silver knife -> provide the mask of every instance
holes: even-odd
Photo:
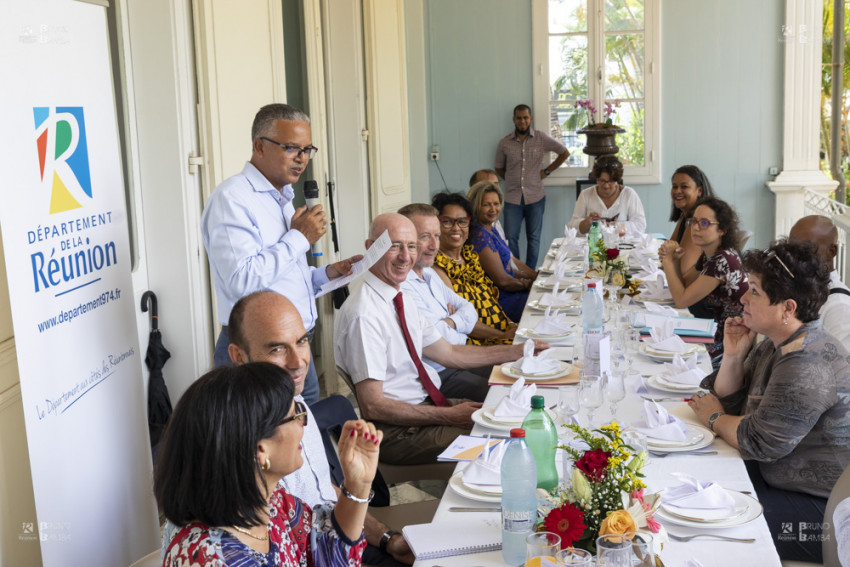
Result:
[[[500,512],[501,510],[500,508],[492,507],[450,507],[449,510],[451,512]]]

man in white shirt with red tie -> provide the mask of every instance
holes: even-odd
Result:
[[[336,364],[352,378],[362,417],[375,423],[384,433],[380,460],[394,464],[417,464],[435,462],[437,455],[459,435],[468,433],[473,425],[471,414],[481,407],[480,403],[459,399],[447,399],[440,391],[441,382],[437,371],[420,361],[423,355],[449,368],[472,368],[515,360],[522,356],[522,345],[488,346],[453,345],[444,340],[436,329],[419,314],[414,301],[405,299],[400,287],[415,263],[418,252],[418,236],[412,221],[396,213],[379,215],[372,223],[366,249],[387,229],[392,246],[370,269],[361,287],[348,298],[337,316],[334,336]],[[549,347],[545,342],[536,341],[538,351]]]

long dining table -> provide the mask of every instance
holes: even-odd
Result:
[[[709,533],[745,539],[755,539],[753,543],[741,543],[700,536],[687,542],[670,539],[658,554],[666,567],[682,566],[695,559],[704,567],[739,565],[758,567],[781,566],[780,561],[764,517],[761,513],[757,518],[741,525],[721,529],[684,527],[655,516],[669,533],[681,536]],[[704,451],[716,451],[716,454],[670,453],[662,456],[651,454],[644,470],[647,493],[654,493],[681,483],[672,473],[683,473],[705,481],[715,481],[725,488],[757,497],[739,452],[717,436]],[[484,520],[493,525],[500,523],[499,503],[483,503],[461,495],[449,485],[443,495],[432,522]],[[624,427],[639,419],[644,400],[637,390],[644,378],[658,374],[664,364],[637,353],[632,360],[631,373],[625,379],[626,397],[617,406],[617,421]],[[431,560],[417,560],[413,567],[505,566],[500,550],[483,553],[459,555]],[[687,423],[699,424],[693,413],[684,401],[687,395],[651,391],[651,396],[669,398],[659,402],[671,413]],[[536,284],[531,291],[519,325],[519,329],[531,329],[540,321],[542,312],[529,306],[546,292]],[[492,385],[484,403],[484,408],[495,407],[509,392],[509,385]],[[545,396],[547,408],[558,403],[559,388],[538,381],[537,393]],[[612,415],[607,401],[595,412],[593,426],[598,427],[611,421]],[[506,436],[505,432],[486,427],[476,422],[471,435],[484,436]],[[581,317],[578,313],[570,317],[576,328],[575,343],[581,343]],[[698,365],[705,371],[710,371],[710,362],[707,353],[699,354]],[[450,511],[454,508],[487,507],[495,510],[483,512],[466,512]],[[587,425],[587,412],[581,408],[579,415],[582,425]],[[455,475],[459,473],[468,463],[459,463]],[[577,384],[560,387],[577,388]],[[515,342],[526,340],[518,336]]]

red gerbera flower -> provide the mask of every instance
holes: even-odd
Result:
[[[567,503],[559,508],[553,509],[545,518],[544,523],[546,530],[558,534],[561,538],[561,548],[571,547],[573,543],[579,540],[583,534],[586,527],[584,523],[584,515],[582,511],[571,503]]]

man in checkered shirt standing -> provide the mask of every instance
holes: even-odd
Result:
[[[563,144],[545,133],[531,128],[533,118],[530,107],[524,104],[514,107],[513,118],[515,130],[500,141],[497,148],[494,168],[499,176],[505,180],[504,220],[509,246],[514,257],[520,258],[518,242],[521,224],[524,218],[526,225],[527,253],[524,262],[532,268],[536,267],[545,205],[545,193],[543,181],[567,159],[569,152]],[[544,167],[550,152],[556,153],[558,157]]]

